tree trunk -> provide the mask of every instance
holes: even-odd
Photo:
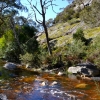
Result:
[[[45,32],[47,44],[49,55],[52,55],[52,52],[49,41],[48,32],[46,25],[45,24],[43,25]]]
[[[48,49],[49,55],[52,55],[52,51],[50,46],[48,34],[48,30],[46,24],[45,15],[46,13],[44,9],[45,9],[43,3],[42,5],[42,0],[40,0],[40,2],[42,10],[42,19],[43,17],[42,25],[43,25],[46,37],[46,40]]]

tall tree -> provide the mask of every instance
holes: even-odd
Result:
[[[47,9],[51,6],[53,11],[54,11],[53,7],[57,5],[52,3],[54,2],[53,1],[55,0],[39,0],[39,2],[38,4],[38,0],[36,0],[36,5],[33,4],[32,1],[33,0],[29,1],[31,0],[26,0],[29,2],[30,6],[34,13],[35,19],[40,25],[41,23],[43,27],[45,32],[47,44],[49,54],[52,55],[52,51],[50,46],[48,34],[48,30],[46,24],[46,13]],[[43,20],[41,21],[37,19],[37,13],[41,15]],[[37,5],[38,7],[37,3],[38,5],[39,3],[41,9],[38,9]]]
[[[16,9],[23,10],[27,10],[27,8],[21,4],[20,0],[0,0],[0,26],[4,23],[5,15],[6,13],[6,16],[8,12],[12,10],[16,10],[14,9],[18,10]]]
[[[7,30],[7,26],[8,27],[11,29],[12,29],[15,39],[16,43],[17,43],[20,50],[21,51],[22,51],[20,45],[19,40],[17,34],[15,30],[15,17],[17,13],[18,15],[18,11],[21,10],[27,10],[27,8],[21,4],[20,0],[1,0],[0,3],[0,27],[4,26],[3,27],[5,26]],[[0,33],[1,37],[3,34],[4,33]]]

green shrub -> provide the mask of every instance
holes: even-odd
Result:
[[[77,41],[77,40],[81,40],[83,42],[87,45],[87,43],[88,45],[87,40],[84,36],[83,30],[80,28],[78,28],[76,32],[76,33],[73,34],[73,39]]]
[[[100,69],[100,55],[99,57],[100,53],[100,36],[99,35],[93,39],[91,44],[88,48],[87,53],[87,57],[85,58],[92,62],[95,63]]]
[[[71,25],[77,23],[81,22],[80,21],[80,19],[72,18],[74,19],[68,20],[69,25],[70,24]]]
[[[67,61],[69,67],[70,64],[70,66],[78,63],[79,61],[80,63],[80,60],[84,59],[84,58],[86,55],[85,51],[86,53],[86,46],[83,44],[85,43],[80,40],[76,41],[73,41],[73,43],[69,45],[67,45],[66,49],[67,47],[66,52],[64,55],[66,56],[64,56],[64,60]]]
[[[33,53],[35,54],[27,53],[23,55],[20,55],[20,59],[22,63],[31,65],[31,66],[35,67],[39,67],[41,63],[41,61],[37,52]]]

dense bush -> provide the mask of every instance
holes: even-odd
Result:
[[[81,22],[80,21],[80,19],[72,18],[74,19],[68,20],[69,25],[70,24],[71,25],[77,23]]]
[[[41,58],[40,60],[38,52],[33,53],[35,54],[29,53],[27,53],[23,55],[20,55],[20,57],[21,63],[28,64],[34,68],[36,68],[40,67],[41,63]]]
[[[1,58],[5,58],[6,60],[16,62],[20,62],[19,57],[19,56],[22,52],[23,55],[27,53],[26,52],[30,53],[34,53],[37,49],[38,51],[38,43],[35,37],[35,33],[37,30],[33,27],[28,25],[18,26],[16,24],[15,28],[16,32],[17,35],[15,36],[14,34],[12,30],[10,29],[5,30],[5,32],[0,39],[0,49],[1,53],[0,51]],[[17,41],[18,41],[19,41],[20,45],[20,49],[19,46],[19,45]],[[16,40],[16,38],[14,37],[17,37],[18,40]]]
[[[88,43],[88,41],[84,36],[83,30],[80,28],[78,28],[76,32],[76,33],[73,34],[73,39],[77,40],[75,41],[80,40],[85,43],[86,46]]]
[[[62,22],[67,22],[67,21],[72,19],[75,18],[79,18],[79,12],[75,12],[73,8],[65,8],[63,12],[59,13],[54,20],[55,23]]]
[[[100,55],[99,57],[100,53],[100,36],[98,34],[97,37],[94,38],[90,46],[88,47],[86,59],[90,60],[88,61],[95,63],[100,69]]]
[[[69,45],[67,45],[67,48],[64,54],[66,56],[63,56],[63,59],[68,63],[68,67],[69,66],[79,63],[83,58],[84,60],[84,58],[86,55],[86,46],[83,44],[85,43],[80,40],[75,41],[77,40],[73,41],[74,42]]]
[[[83,30],[80,28],[78,28],[76,32],[76,33],[73,34],[73,39],[78,40],[80,40],[84,42],[85,39],[84,36]]]

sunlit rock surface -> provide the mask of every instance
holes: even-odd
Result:
[[[89,63],[82,63],[78,64],[74,67],[69,67],[68,70],[69,73],[77,74],[81,74],[87,76],[96,76],[100,74],[99,70],[94,64],[87,62]]]

